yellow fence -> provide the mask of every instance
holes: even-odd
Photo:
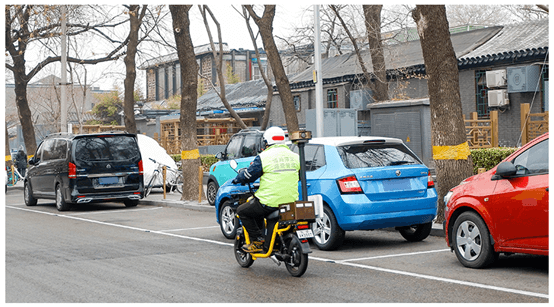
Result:
[[[521,141],[522,145],[524,145],[535,138],[549,131],[549,112],[547,111],[543,113],[530,113],[530,104],[524,102],[521,106],[521,114],[520,112],[521,120],[521,128],[522,134]]]
[[[490,119],[486,120],[482,119],[478,119],[478,115],[476,111],[472,113],[471,119],[466,119],[463,114],[465,124],[467,141],[471,149],[480,148],[485,148],[498,147],[498,111],[490,111]]]

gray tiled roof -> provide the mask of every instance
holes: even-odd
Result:
[[[424,64],[420,42],[418,40],[400,44],[384,46],[384,52],[387,71],[388,70],[403,68]],[[455,53],[458,58],[464,56],[472,51],[479,45],[489,39],[502,29],[499,27],[490,27],[471,31],[452,34],[451,39]],[[323,79],[329,79],[358,74],[362,74],[362,70],[359,64],[355,53],[351,53],[322,60]],[[313,66],[291,78],[290,83],[311,81],[313,78],[312,74]],[[373,72],[369,50],[362,50],[362,56],[369,72]]]
[[[265,106],[267,95],[267,88],[263,79],[259,79],[246,82],[226,85],[225,89],[226,93],[226,98],[230,105],[234,108],[261,107]],[[215,91],[212,88],[209,92],[198,98],[197,103],[197,111],[208,111],[216,109],[226,109]],[[219,92],[219,87],[217,87],[217,91]]]
[[[516,24],[506,25],[491,39],[471,52],[463,56],[463,58],[470,58],[502,53],[506,52],[523,50],[535,48],[543,48],[549,46],[549,20],[546,19],[539,20]]]

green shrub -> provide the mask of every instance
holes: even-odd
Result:
[[[200,155],[201,160],[201,164],[204,172],[208,172],[210,167],[215,163],[219,161],[215,156],[216,155]],[[172,154],[174,155],[170,155],[173,159],[175,162],[179,162],[181,159],[181,154]]]
[[[517,148],[501,147],[496,148],[472,149],[470,149],[473,162],[473,173],[477,174],[479,168],[485,168],[487,171],[491,169],[512,153],[517,150]]]

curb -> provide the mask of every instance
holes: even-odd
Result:
[[[169,207],[186,209],[198,211],[211,212],[215,211],[215,206],[210,206],[207,201],[202,201],[200,204],[196,201],[192,201],[170,200],[153,200],[143,199],[139,201],[139,205],[156,206]]]

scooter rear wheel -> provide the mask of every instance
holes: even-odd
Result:
[[[299,239],[295,235],[291,235],[289,239],[285,241],[288,247],[287,253],[290,257],[290,260],[285,261],[285,265],[289,273],[294,277],[299,277],[303,275],[306,271],[308,266],[308,255],[303,252],[301,243]]]
[[[254,262],[253,258],[252,258],[251,254],[247,253],[242,250],[242,247],[245,243],[244,236],[240,234],[239,239],[235,239],[234,247],[234,251],[235,257],[240,266],[246,268],[250,267]]]

